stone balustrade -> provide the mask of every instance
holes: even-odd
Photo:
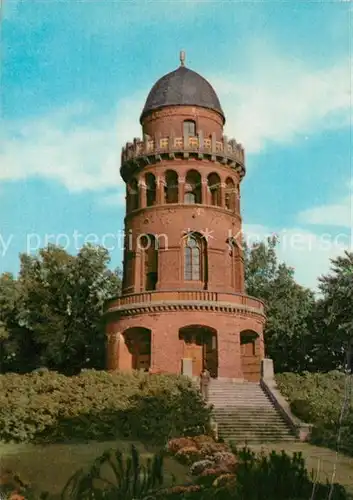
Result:
[[[241,166],[244,171],[245,156],[243,147],[233,139],[229,141],[225,135],[221,141],[217,141],[214,133],[211,138],[204,138],[201,130],[197,136],[174,137],[171,135],[168,137],[156,137],[152,138],[145,136],[144,140],[136,138],[131,142],[126,143],[126,146],[122,148],[121,162],[123,170],[125,164],[131,162],[136,163],[140,159],[146,159],[146,163],[149,163],[148,157],[168,154],[171,158],[180,153],[185,155],[196,154],[200,157],[205,156],[209,156],[214,160],[219,159],[224,163],[230,164],[231,167]]]
[[[211,305],[243,307],[249,310],[252,310],[260,315],[264,315],[264,305],[262,301],[246,295],[235,293],[227,293],[198,290],[190,290],[162,291],[157,290],[131,294],[113,299],[108,302],[106,312],[118,311],[129,307],[133,308],[142,305],[151,306],[163,303],[164,305],[171,304],[175,305],[188,303],[193,304],[209,304]]]

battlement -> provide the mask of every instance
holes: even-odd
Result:
[[[121,163],[123,168],[126,163],[132,162],[134,163],[141,158],[155,156],[160,159],[160,155],[167,154],[172,159],[176,155],[181,154],[185,156],[196,154],[199,158],[208,157],[214,161],[218,160],[233,167],[240,166],[245,173],[244,165],[245,161],[244,149],[241,144],[237,143],[234,139],[228,140],[226,136],[223,136],[222,141],[217,141],[214,133],[210,138],[204,138],[201,130],[197,136],[174,137],[172,134],[167,137],[151,137],[146,135],[143,140],[136,138],[131,142],[126,143],[126,146],[122,148]]]

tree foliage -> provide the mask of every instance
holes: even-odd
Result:
[[[313,321],[312,338],[314,369],[322,371],[327,371],[346,367],[348,361],[352,370],[352,360],[347,359],[350,352],[352,358],[353,334],[353,253],[345,252],[343,256],[331,260],[331,269],[330,273],[319,278],[319,288],[322,296],[318,299]]]
[[[103,368],[104,364],[105,338],[101,322],[104,301],[119,293],[121,283],[120,272],[108,270],[109,256],[107,250],[89,245],[83,247],[76,256],[70,255],[62,248],[50,245],[34,256],[23,254],[20,257],[21,264],[18,279],[6,273],[0,277],[0,323],[1,365],[2,371],[12,371],[23,372],[43,366],[66,373],[75,373],[82,368]]]
[[[283,263],[279,263],[276,253],[277,238],[273,237],[264,242],[258,243],[250,247],[245,245],[245,279],[247,293],[264,300],[267,319],[264,333],[267,356],[273,358],[276,372],[289,371],[300,371],[306,369],[310,363],[310,334],[311,317],[315,303],[313,292],[299,285],[294,278],[294,270]]]

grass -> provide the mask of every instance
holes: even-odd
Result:
[[[89,467],[97,457],[101,455],[104,451],[111,448],[120,450],[130,456],[131,445],[134,444],[140,452],[142,461],[152,456],[156,449],[144,446],[141,442],[121,441],[96,442],[92,441],[87,443],[35,445],[27,444],[8,444],[0,443],[1,469],[8,469],[19,474],[20,478],[36,487],[41,491],[47,491],[54,496],[59,495],[70,476],[79,469]],[[165,485],[171,484],[172,474],[179,484],[184,482],[187,474],[187,468],[181,465],[172,459],[165,458]]]
[[[58,495],[69,478],[78,468],[90,466],[94,460],[108,448],[117,448],[129,455],[131,444],[135,444],[141,454],[142,459],[149,457],[157,450],[146,446],[139,442],[125,441],[110,441],[108,442],[91,442],[79,444],[52,444],[44,446],[24,444],[15,445],[11,444],[0,444],[1,467],[10,469],[19,474],[21,478],[38,487],[42,491],[48,491],[54,495]],[[336,459],[335,452],[326,448],[316,447],[306,443],[296,442],[292,443],[274,443],[259,445],[249,445],[256,453],[262,449],[266,452],[273,450],[279,451],[284,450],[291,453],[301,451],[306,461],[308,470],[318,472],[320,482],[331,481]],[[337,458],[337,467],[334,481],[344,485],[349,492],[353,494],[353,458],[339,454]],[[175,476],[177,484],[185,483],[188,469],[172,459],[165,459],[166,484],[170,483],[171,475]]]
[[[258,452],[263,448],[266,453],[272,450],[279,451],[285,450],[287,453],[302,452],[309,473],[314,472],[314,477],[318,476],[318,482],[325,483],[327,479],[330,483],[335,470],[334,481],[346,487],[348,492],[353,494],[353,458],[340,454],[336,455],[335,451],[330,450],[326,448],[318,447],[305,443],[295,442],[285,443],[275,443],[260,445],[251,445],[249,446],[253,451]]]

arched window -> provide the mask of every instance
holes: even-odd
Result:
[[[189,137],[193,137],[196,136],[196,125],[195,121],[189,120],[185,120],[183,123],[183,136]]]
[[[130,181],[130,182],[127,187],[127,211],[129,212],[133,210],[135,210],[139,208],[139,188],[137,180],[135,178]]]
[[[233,212],[235,211],[235,206],[236,206],[235,202],[236,192],[235,185],[234,181],[230,178],[226,179],[225,199],[225,203],[226,209],[227,209]]]
[[[208,185],[211,195],[211,205],[216,206],[221,206],[221,181],[219,175],[215,173],[210,173],[207,179],[208,181]]]
[[[140,244],[143,260],[142,258],[143,268],[143,276],[144,288],[146,291],[151,290],[155,290],[158,279],[158,242],[154,235],[143,235],[140,239]]]
[[[201,177],[200,173],[195,170],[190,170],[187,174],[185,182],[184,203],[187,204],[198,204],[202,203],[202,190]]]
[[[242,256],[242,250],[240,246],[239,242],[237,242],[235,238],[228,238],[229,252],[229,258],[230,280],[230,286],[238,292],[242,290],[243,286],[242,277],[242,268],[241,264]]]
[[[185,281],[203,281],[206,286],[207,283],[207,252],[205,240],[198,234],[188,234],[184,241],[184,277]]]
[[[147,206],[152,206],[155,204],[156,200],[156,181],[155,176],[151,173],[147,173],[145,177],[146,185],[146,202]]]
[[[165,174],[165,201],[167,204],[170,203],[178,203],[178,175],[175,171],[171,170],[168,170]]]

